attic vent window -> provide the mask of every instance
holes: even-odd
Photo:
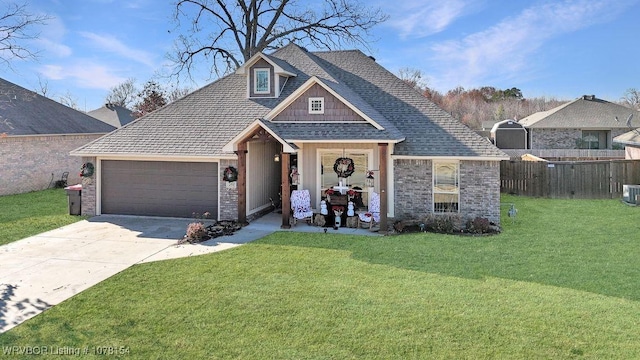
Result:
[[[324,97],[310,97],[309,100],[309,114],[324,114]]]
[[[254,69],[254,93],[259,94],[264,94],[270,92],[270,69]]]

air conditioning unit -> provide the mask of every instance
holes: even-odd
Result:
[[[640,185],[623,185],[623,201],[627,203],[632,204],[639,205],[638,202],[639,197],[640,199]]]

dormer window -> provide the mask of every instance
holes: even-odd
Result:
[[[289,64],[283,61],[261,53],[256,53],[234,72],[238,75],[243,75],[246,79],[246,94],[247,98],[278,98],[283,90],[289,78],[296,76]]]
[[[270,93],[270,69],[266,68],[255,68],[254,71],[254,93],[259,94],[266,94]]]
[[[309,114],[324,114],[324,97],[310,97],[309,100]]]

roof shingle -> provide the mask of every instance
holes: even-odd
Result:
[[[584,96],[549,110],[535,113],[520,120],[519,123],[528,128],[539,129],[603,129],[626,128],[626,120],[631,113],[635,114],[631,124],[632,127],[640,127],[639,112],[624,106],[590,96]],[[614,120],[617,116],[618,121]]]
[[[0,133],[5,133],[9,136],[26,135],[50,135],[67,134],[106,133],[115,129],[114,127],[83,113],[0,78]]]
[[[84,155],[117,154],[187,155],[192,156],[225,156],[222,147],[256,119],[261,119],[314,75],[384,128],[380,131],[370,124],[279,123],[266,121],[265,125],[286,141],[367,140],[383,142],[398,142],[393,150],[396,155],[423,156],[447,156],[503,158],[507,155],[448,114],[360,51],[309,52],[291,43],[268,56],[297,75],[288,79],[279,98],[246,98],[246,79],[244,75],[232,74],[220,79],[73,152]]]

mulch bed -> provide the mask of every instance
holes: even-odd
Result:
[[[466,229],[460,229],[449,231],[439,231],[436,229],[431,228],[423,223],[419,223],[415,221],[397,221],[392,225],[393,233],[397,235],[403,234],[422,233],[433,233],[454,235],[479,237],[495,235],[499,234],[501,232],[499,228],[495,226],[490,226],[486,231],[481,233],[477,232],[473,232]]]
[[[189,243],[193,244],[206,241],[212,239],[223,236],[231,235],[242,228],[241,224],[235,221],[229,220],[225,220],[221,221],[217,221],[210,225],[205,226],[206,234],[199,238],[192,238],[185,235],[182,239],[178,241],[178,244],[184,244]]]

